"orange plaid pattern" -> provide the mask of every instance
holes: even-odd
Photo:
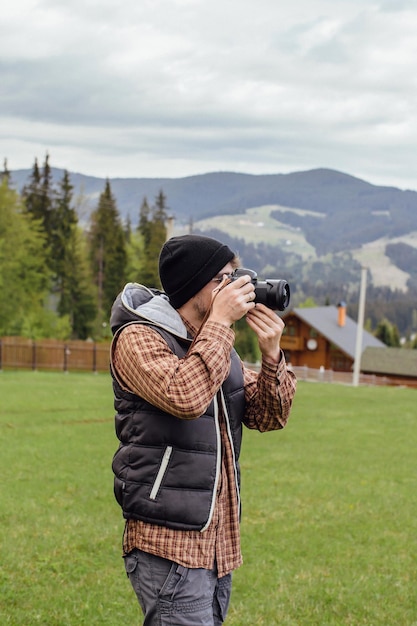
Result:
[[[114,366],[126,389],[137,394],[161,409],[183,419],[194,419],[202,414],[227,376],[230,368],[230,354],[234,340],[234,331],[216,322],[207,322],[203,328],[191,350],[182,360],[173,354],[158,332],[147,326],[139,324],[129,325],[121,333],[114,352]],[[221,475],[213,519],[205,532],[176,530],[135,520],[126,520],[122,549],[125,554],[136,548],[176,562],[186,567],[211,569],[216,561],[219,578],[240,566],[242,562],[240,542],[239,505],[236,490],[233,455],[224,417],[220,416],[220,424],[223,453]],[[263,432],[283,428],[287,422],[296,385],[295,375],[287,369],[283,356],[277,366],[263,361],[260,375],[243,367],[246,407],[243,421],[247,427]],[[184,320],[191,334],[196,332]]]

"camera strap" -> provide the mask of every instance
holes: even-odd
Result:
[[[192,349],[199,335],[209,316],[212,310],[212,306],[215,299],[220,291],[227,285],[232,282],[230,276],[226,276],[216,289],[213,290],[212,294],[212,299],[211,304],[205,315],[199,328],[188,350],[189,353]]]

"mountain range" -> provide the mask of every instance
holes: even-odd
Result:
[[[311,280],[314,263],[320,279],[350,283],[360,265],[368,266],[374,286],[385,286],[407,293],[417,285],[417,192],[385,186],[377,186],[345,173],[329,169],[315,169],[287,174],[253,175],[229,172],[216,172],[180,178],[109,178],[118,209],[123,219],[129,218],[133,226],[137,223],[141,204],[145,196],[151,206],[160,189],[166,195],[168,213],[174,217],[174,232],[185,232],[191,227],[225,238],[240,249],[246,265],[252,260],[258,271],[276,271],[284,262],[289,273],[298,277],[299,282]],[[105,185],[105,179],[69,172],[81,222],[86,223]],[[29,182],[30,169],[12,171],[12,183],[19,191]],[[63,170],[52,168],[53,182],[62,178]],[[258,249],[255,257],[246,246]],[[271,261],[275,252],[276,262]]]

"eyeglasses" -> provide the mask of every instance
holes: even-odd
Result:
[[[213,282],[217,284],[219,284],[223,282],[224,276],[225,276],[230,279],[232,276],[232,274],[222,274],[221,276],[217,276],[210,280]]]

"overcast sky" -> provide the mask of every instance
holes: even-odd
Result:
[[[101,177],[179,177],[221,170],[250,173],[284,173],[328,166],[375,183],[417,190],[417,0],[14,0],[3,3],[0,15],[0,158],[7,157],[9,169],[31,168],[35,157],[42,163],[47,151],[53,166]]]

